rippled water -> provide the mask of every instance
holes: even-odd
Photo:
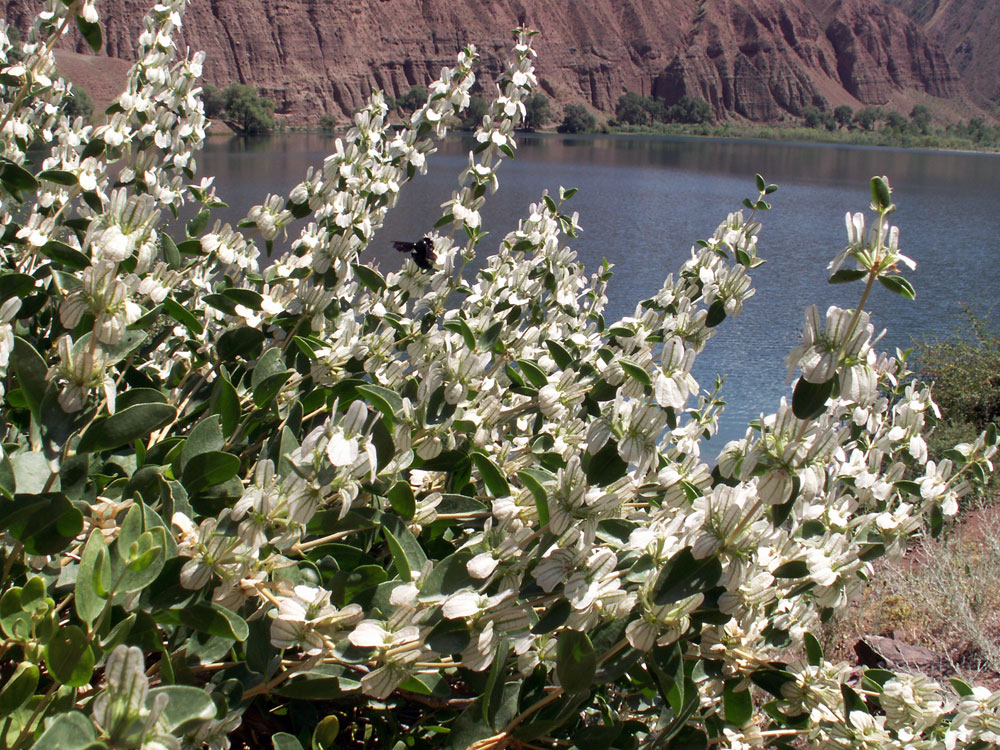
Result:
[[[772,196],[773,210],[764,215],[758,253],[769,262],[753,273],[757,295],[748,302],[741,318],[725,321],[696,363],[696,378],[708,387],[719,372],[728,375],[723,392],[730,403],[717,444],[741,435],[748,420],[774,408],[788,389],[783,358],[797,343],[806,305],[854,307],[861,292],[860,284],[828,286],[826,264],[845,245],[844,213],[867,209],[870,198],[868,179],[877,173],[889,176],[899,210],[891,218],[900,226],[902,250],[919,262],[917,270],[908,274],[918,293],[912,302],[876,288],[869,306],[877,329],[887,328],[883,348],[908,347],[916,339],[949,333],[962,320],[961,302],[996,319],[1000,250],[1000,156],[831,145],[675,138],[530,135],[521,137],[515,161],[503,163],[499,173],[501,190],[487,201],[483,224],[491,233],[482,246],[485,253],[505,235],[545,189],[555,193],[559,186],[580,188],[568,207],[579,212],[583,233],[573,245],[588,268],[596,268],[604,257],[616,266],[609,289],[608,320],[633,313],[636,302],[655,293],[665,276],[683,263],[696,239],[709,236],[729,211],[737,210],[743,197],[755,195],[753,176],[757,171],[782,188]],[[319,135],[289,135],[256,140],[212,140],[200,160],[203,173],[216,175],[219,195],[229,202],[236,219],[269,191],[286,194],[310,165],[318,166],[332,147],[332,138]],[[395,267],[400,261],[391,248],[392,239],[417,239],[431,229],[467,161],[468,141],[455,137],[430,159],[428,174],[406,187],[371,249],[384,255],[383,268]]]

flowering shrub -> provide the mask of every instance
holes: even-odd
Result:
[[[563,206],[573,191],[544,195],[477,273],[466,271],[485,233],[479,218],[535,83],[530,33],[519,29],[512,61],[482,122],[459,189],[399,272],[383,275],[362,256],[403,185],[424,171],[427,157],[470,101],[475,50],[462,51],[402,129],[389,129],[385,100],[375,93],[335,152],[286,196],[268,195],[237,228],[211,220],[221,203],[209,178],[191,184],[205,124],[197,82],[203,58],[174,52],[184,0],[165,0],[149,12],[126,90],[96,127],[64,115],[67,86],[54,72],[51,48],[71,22],[98,48],[101,29],[90,1],[48,2],[22,46],[0,29],[2,236],[0,343],[5,428],[0,467],[2,543],[0,746],[14,750],[226,748],[234,736],[256,748],[274,731],[273,747],[669,747],[673,746],[986,747],[1000,739],[1000,693],[881,670],[858,672],[826,660],[810,630],[854,593],[879,555],[898,555],[925,518],[937,526],[997,450],[995,429],[936,464],[928,460],[922,430],[935,408],[929,390],[910,379],[904,357],[876,353],[866,302],[876,283],[910,297],[887,180],[872,179],[874,220],[848,216],[848,247],[833,261],[831,282],[865,282],[857,309],[807,310],[802,344],[788,358],[794,394],[715,457],[704,454],[723,405],[692,378],[691,365],[718,327],[751,297],[761,213],[775,188],[758,176],[757,189],[630,318],[605,321],[607,266],[588,276],[566,243],[579,226]],[[191,202],[198,209],[186,224],[172,221]]]

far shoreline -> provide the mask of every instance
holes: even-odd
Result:
[[[668,128],[609,128],[573,133],[561,133],[553,128],[516,131],[517,136],[577,137],[654,138],[685,140],[726,140],[738,142],[765,142],[784,143],[808,146],[837,146],[862,149],[897,150],[917,152],[980,155],[1000,155],[1000,145],[984,145],[979,149],[970,144],[952,147],[942,144],[891,142],[868,143],[846,138],[831,138],[809,137],[810,130],[805,128],[779,128],[772,130],[765,126],[760,127],[770,131],[766,135],[758,128],[734,128],[714,126],[707,132],[696,132],[704,126],[694,126],[689,129],[682,127]],[[328,130],[307,126],[288,126],[276,128],[272,131],[250,135],[242,135],[223,127],[213,127],[206,135],[211,139],[234,138],[263,138],[286,135],[309,134],[334,138],[343,137],[350,128],[346,124],[333,130]],[[452,129],[452,133],[471,136],[472,130]],[[935,140],[935,136],[920,136],[921,139]]]

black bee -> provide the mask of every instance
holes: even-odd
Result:
[[[397,251],[412,253],[412,258],[418,267],[425,270],[431,270],[433,261],[435,261],[437,257],[433,250],[433,242],[430,237],[424,237],[416,242],[410,242],[396,241],[392,244]]]

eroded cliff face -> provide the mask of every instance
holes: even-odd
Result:
[[[905,10],[933,39],[941,44],[952,66],[961,77],[970,93],[979,100],[1000,103],[1000,3],[995,0],[888,0]]]
[[[963,89],[943,53],[902,11],[873,0],[522,0],[192,0],[185,20],[183,43],[207,51],[205,79],[218,85],[240,82],[252,84],[276,102],[278,113],[298,121],[315,121],[326,112],[346,117],[377,87],[396,97],[437,77],[464,44],[475,43],[481,55],[482,80],[489,81],[502,68],[512,29],[522,23],[543,31],[536,44],[540,87],[559,104],[582,102],[609,115],[625,90],[662,97],[670,104],[685,94],[707,98],[719,117],[737,117],[757,121],[779,121],[807,106],[909,103],[915,97],[958,98]],[[105,55],[128,59],[148,0],[105,0],[102,10],[106,32]],[[8,20],[23,22],[30,14],[30,0],[2,0]],[[86,52],[84,44],[76,40],[76,51]]]

